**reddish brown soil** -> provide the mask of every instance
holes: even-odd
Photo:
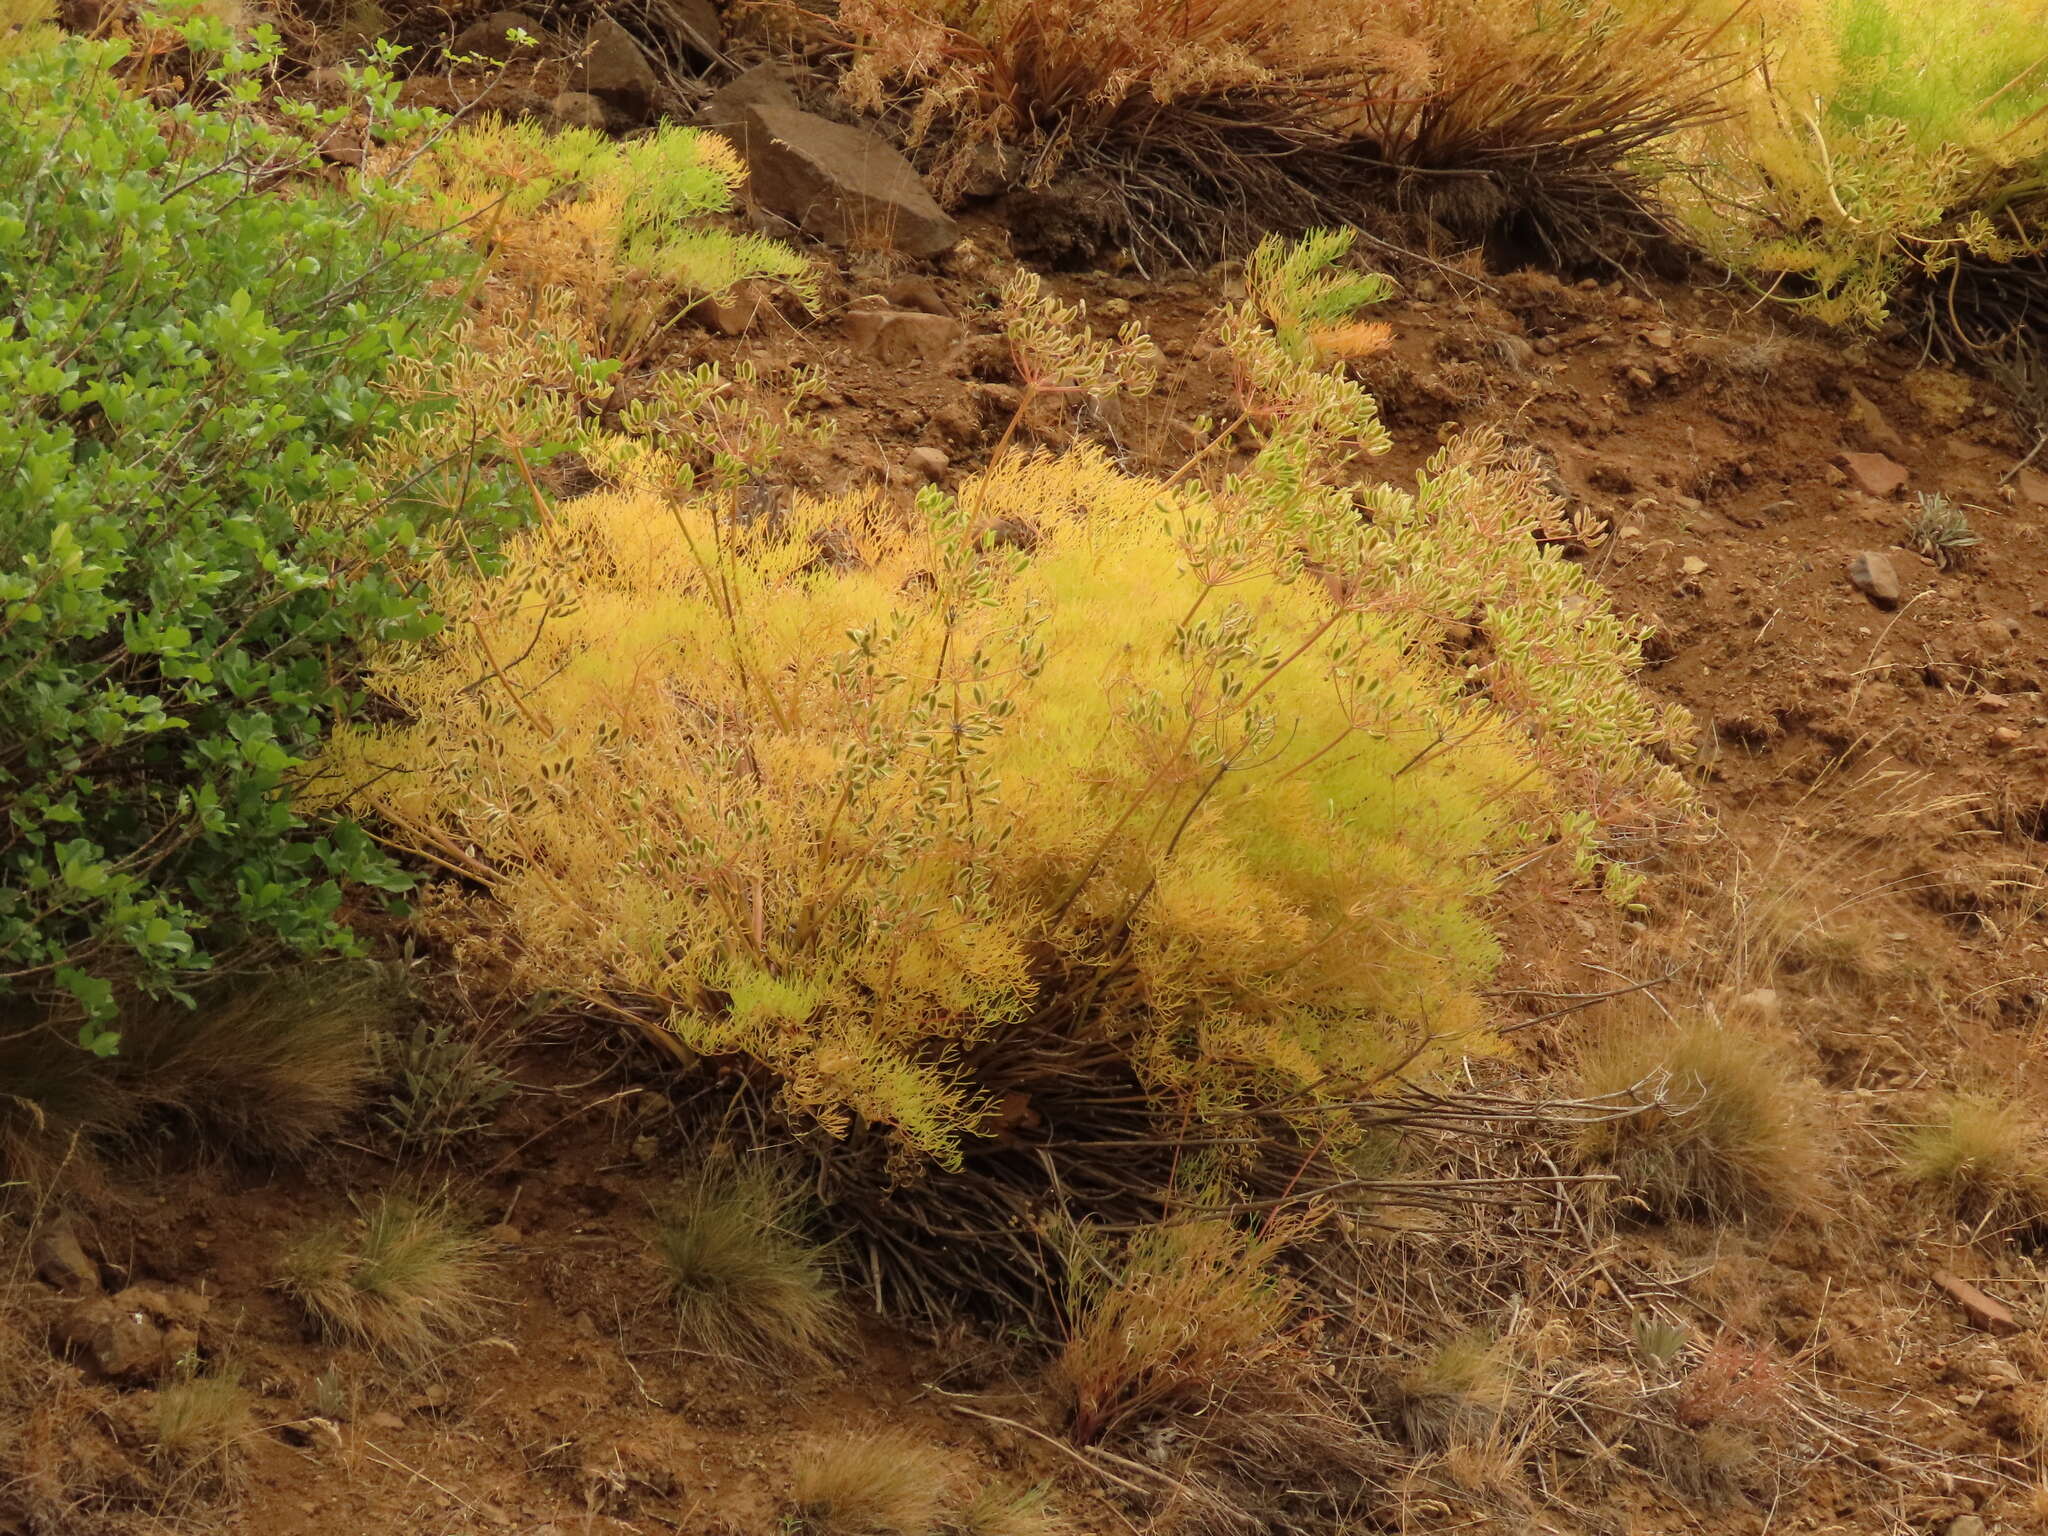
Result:
[[[1587,993],[1670,972],[1672,1007],[1771,986],[1833,1113],[1837,1174],[1820,1221],[1761,1231],[1667,1229],[1628,1236],[1618,1263],[1665,1277],[1729,1329],[1798,1363],[1850,1415],[1775,1504],[1692,1502],[1645,1476],[1619,1480],[1592,1512],[1483,1527],[1438,1522],[1427,1501],[1384,1517],[1393,1529],[1939,1531],[1973,1510],[2025,1530],[2044,1427],[2043,1272],[2018,1248],[1967,1236],[1923,1211],[1885,1169],[1889,1134],[1940,1084],[2031,1086],[2044,1016],[2040,873],[2048,823],[2048,480],[1999,481],[2025,448],[1987,386],[1889,349],[1774,331],[1730,294],[1575,287],[1544,276],[1418,278],[1389,310],[1396,346],[1363,366],[1397,440],[1380,472],[1406,479],[1452,431],[1488,425],[1550,457],[1563,490],[1591,515],[1581,552],[1622,606],[1655,627],[1647,682],[1698,717],[1703,831],[1678,848],[1646,849],[1648,911],[1629,918],[1592,901],[1503,893],[1511,960],[1499,1013],[1513,1025],[1556,1006],[1536,993]],[[899,1425],[954,1452],[963,1477],[1073,1472],[1030,1434],[966,1416],[946,1393],[975,1389],[980,1409],[1035,1422],[1043,1409],[1002,1395],[1003,1354],[965,1339],[915,1344],[877,1325],[851,1345],[845,1370],[797,1379],[747,1379],[676,1348],[661,1319],[646,1216],[681,1143],[667,1103],[622,1066],[591,1087],[588,1067],[557,1053],[522,1060],[527,1091],[449,1175],[495,1241],[492,1335],[417,1376],[311,1341],[270,1285],[284,1240],[347,1211],[347,1195],[403,1176],[380,1151],[340,1148],[305,1171],[143,1170],[85,1220],[96,1249],[124,1277],[202,1288],[213,1298],[207,1347],[238,1362],[261,1399],[242,1492],[199,1527],[299,1536],[331,1532],[775,1532],[788,1512],[792,1459],[815,1438],[851,1427]],[[852,353],[836,320],[763,315],[738,339],[686,328],[659,365],[749,359],[767,384],[797,365],[823,369],[836,439],[791,472],[805,486],[914,485],[913,447],[942,448],[956,476],[984,457],[1017,395],[985,308],[1002,271],[1000,233],[983,229],[928,284],[970,334],[951,359],[884,363]],[[1102,419],[1039,422],[1048,435],[1092,430],[1146,460],[1182,451],[1170,424],[1223,411],[1230,383],[1202,328],[1230,281],[1091,274],[1058,281],[1105,323],[1128,307],[1162,346],[1167,382],[1157,400]],[[1900,547],[1915,491],[1966,503],[1982,543],[1953,571]],[[1981,1334],[1930,1283],[1939,1266],[1976,1279],[2019,1314],[2016,1338]],[[1546,1072],[1597,1010],[1515,1034],[1517,1075]],[[1887,552],[1905,599],[1886,612],[1851,587],[1845,568],[1859,550]],[[1844,471],[1846,452],[1884,452],[1910,472],[1899,493],[1868,495]],[[1063,1501],[1084,1531],[1139,1527],[1079,1478]],[[106,1437],[108,1390],[89,1389],[67,1434]],[[846,276],[835,303],[881,293],[904,274],[876,267]],[[1613,1300],[1596,1281],[1580,1302],[1590,1316]]]

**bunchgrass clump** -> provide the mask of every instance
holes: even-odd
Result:
[[[1585,1050],[1578,1067],[1582,1094],[1607,1101],[1618,1112],[1583,1129],[1580,1150],[1590,1162],[1618,1176],[1617,1200],[1652,1219],[1746,1220],[1800,1210],[1813,1200],[1822,1151],[1810,1097],[1777,1044],[1753,1030],[1733,1030],[1705,1017],[1673,1028],[1644,1020],[1621,1024]]]
[[[1944,570],[1954,569],[1967,563],[1981,540],[1966,510],[1939,494],[1921,493],[1918,498],[1917,508],[1906,527],[1907,543]]]
[[[162,1124],[194,1130],[210,1145],[254,1157],[300,1158],[334,1135],[364,1102],[371,1079],[374,1043],[404,1006],[403,983],[385,967],[343,962],[207,987],[187,1001],[134,1006],[111,1020],[122,1046],[112,1057],[96,1058],[47,1021],[0,1026],[0,1173],[41,1181],[65,1161],[83,1173],[102,1150]]]
[[[1958,1218],[1977,1227],[2033,1235],[2048,1227],[2048,1139],[2040,1122],[2015,1101],[1981,1095],[1954,1095],[1941,1100],[1932,1119],[1907,1131],[1898,1154],[1906,1176],[1941,1200]]]
[[[1005,1482],[991,1482],[978,1487],[969,1499],[945,1515],[937,1528],[947,1536],[1063,1536],[1071,1529],[1067,1522],[1048,1505],[1048,1489],[1042,1484],[1019,1486]]]
[[[1618,2],[1547,8],[1530,0],[1445,0],[1408,9],[1359,0],[1141,0],[1108,6],[1076,0],[849,0],[837,10],[857,59],[843,86],[863,108],[899,111],[908,135],[928,151],[942,196],[986,179],[992,163],[1016,186],[1033,190],[1081,174],[1107,184],[1103,237],[1206,260],[1269,232],[1412,217],[1474,240],[1508,236],[1561,256],[1640,236],[1655,223],[1639,161],[1670,136],[1715,114],[1714,91],[1730,72],[1716,31],[1682,8],[1635,14]]]
[[[896,1432],[838,1437],[815,1444],[800,1457],[796,1470],[794,1494],[801,1529],[819,1536],[926,1536],[938,1519],[952,1470],[945,1457],[929,1446]]]
[[[482,1245],[444,1198],[407,1196],[388,1192],[357,1202],[357,1221],[320,1228],[289,1247],[282,1262],[278,1284],[327,1338],[370,1348],[402,1364],[417,1365],[472,1332],[484,1315]]]
[[[1511,1381],[1507,1357],[1497,1343],[1479,1335],[1464,1335],[1434,1347],[1400,1377],[1398,1388],[1399,1418],[1404,1436],[1415,1449],[1440,1455],[1458,1446],[1472,1446],[1488,1437],[1500,1422],[1508,1403]]]
[[[183,1369],[158,1391],[154,1405],[154,1439],[148,1453],[180,1490],[201,1498],[218,1497],[236,1485],[240,1470],[240,1441],[247,1430],[252,1397],[233,1369]]]
[[[804,1236],[796,1224],[801,1194],[779,1169],[759,1163],[744,1167],[707,1167],[688,1179],[657,1209],[653,1244],[663,1267],[680,1337],[692,1345],[752,1366],[820,1364],[831,1356],[845,1322],[825,1250]]]
[[[1070,1437],[1083,1446],[1180,1412],[1227,1400],[1236,1386],[1308,1368],[1287,1334],[1300,1289],[1273,1262],[1294,1232],[1288,1223],[1275,1223],[1262,1237],[1248,1238],[1223,1219],[1165,1222],[1133,1235],[1119,1254],[1084,1232],[1073,1233],[1069,1263],[1069,1336],[1050,1367],[1054,1384],[1070,1407]]]

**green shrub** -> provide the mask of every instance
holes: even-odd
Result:
[[[665,125],[646,136],[619,144],[592,130],[554,131],[531,122],[488,118],[451,133],[420,161],[417,177],[436,222],[467,231],[516,290],[566,290],[609,355],[626,356],[645,349],[691,300],[727,294],[747,282],[773,282],[810,308],[819,302],[818,277],[807,259],[781,242],[716,226],[710,217],[730,211],[745,165],[725,138],[693,129]]]
[[[384,444],[421,435],[432,401],[403,402],[383,385],[426,353],[451,313],[440,293],[461,269],[446,243],[422,239],[398,218],[403,198],[366,181],[348,199],[272,184],[306,159],[305,145],[243,111],[266,50],[230,51],[210,75],[222,109],[156,108],[125,94],[115,76],[122,48],[70,39],[0,61],[0,491],[0,986],[70,1003],[88,1017],[84,1039],[106,1050],[117,985],[174,988],[231,948],[258,941],[307,952],[349,947],[341,912],[343,880],[398,891],[407,879],[352,825],[313,826],[295,799],[295,776],[334,722],[353,709],[352,671],[375,647],[428,637],[438,624],[407,568],[446,540],[487,548],[515,509],[503,485],[465,460],[389,463]],[[192,21],[187,44],[229,46]]]
[[[1758,66],[1727,95],[1728,118],[1701,143],[1690,221],[1706,246],[1773,294],[1831,323],[1875,325],[1904,305],[1952,340],[1991,341],[2040,321],[2040,270],[2048,245],[2048,8],[2041,0],[1990,0],[1962,7],[1931,0],[1713,0],[1716,9],[1732,12]],[[1659,11],[1653,0],[1634,0],[1639,10]]]
[[[1125,475],[1095,451],[1005,459],[907,524],[854,497],[796,504],[740,536],[708,496],[670,502],[649,485],[585,498],[515,548],[506,577],[449,597],[470,620],[450,642],[379,673],[392,718],[335,742],[334,776],[416,845],[458,849],[491,888],[512,938],[522,983],[659,1018],[695,1053],[750,1055],[777,1075],[787,1105],[836,1132],[864,1120],[948,1164],[998,1116],[1006,1057],[1049,1021],[1104,1041],[1164,1100],[1209,1107],[1267,1093],[1357,1097],[1394,1065],[1441,1060],[1480,1037],[1473,987],[1495,955],[1482,904],[1495,869],[1556,827],[1561,798],[1621,821],[1683,792],[1642,750],[1667,728],[1627,677],[1632,638],[1573,569],[1529,540],[1531,481],[1449,462],[1415,496],[1377,487],[1368,525],[1339,475],[1383,437],[1368,397],[1244,312],[1227,333],[1268,440],[1256,466],[1212,488]],[[1125,349],[1045,335],[1040,307],[1017,295],[1012,339],[1037,393],[1099,388]],[[1470,676],[1446,666],[1431,615],[1470,612],[1483,592],[1499,663]],[[474,687],[490,655],[520,702]],[[1317,305],[1260,293],[1262,309],[1317,318]],[[1030,527],[1028,558],[989,531]],[[1305,282],[1295,264],[1265,261],[1259,276]]]

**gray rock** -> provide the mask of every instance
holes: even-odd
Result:
[[[958,240],[958,228],[939,206],[907,160],[877,134],[783,105],[749,105],[742,149],[748,163],[751,195],[763,206],[792,220],[813,236],[841,248],[890,249],[915,257],[934,256]]]
[[[725,41],[723,21],[713,0],[672,0],[671,10],[676,24],[675,35],[686,57],[702,67],[718,62],[722,56]]]
[[[456,38],[449,51],[459,54],[484,57],[502,63],[523,55],[530,56],[536,51],[530,47],[523,48],[512,43],[506,34],[514,29],[522,30],[537,41],[543,37],[544,29],[541,23],[524,11],[500,10],[466,27]]]
[[[950,467],[950,456],[940,449],[929,445],[912,448],[907,456],[908,465],[914,473],[931,482],[942,481]]]
[[[653,66],[635,39],[616,21],[606,16],[595,23],[587,34],[584,60],[580,73],[580,88],[636,124],[648,120],[660,85]]]
[[[751,108],[769,106],[801,110],[801,105],[783,70],[771,63],[757,66],[742,73],[712,94],[695,119],[696,126],[725,133],[746,155],[751,147],[747,116]]]
[[[550,111],[561,127],[606,131],[611,117],[604,102],[595,95],[582,91],[566,91],[557,95],[550,103]]]
[[[1898,575],[1889,557],[1881,552],[1868,550],[1857,553],[1849,562],[1848,575],[1851,582],[1881,607],[1890,608],[1899,602],[1902,590]]]

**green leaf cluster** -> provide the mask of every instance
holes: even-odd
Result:
[[[346,199],[288,184],[308,149],[241,108],[249,75],[264,63],[263,44],[214,54],[212,109],[152,106],[121,87],[122,46],[69,39],[0,58],[0,481],[0,991],[68,1001],[87,1020],[81,1039],[98,1050],[124,984],[171,992],[229,950],[257,942],[308,952],[349,947],[341,911],[345,879],[396,892],[407,879],[353,826],[313,826],[294,800],[297,771],[355,702],[353,671],[377,646],[429,637],[438,622],[408,574],[459,524],[484,549],[515,512],[505,488],[461,462],[409,464],[403,485],[379,473],[379,446],[434,408],[382,387],[442,335],[459,258],[403,221],[398,195],[366,185]],[[203,69],[206,38],[187,39]]]

